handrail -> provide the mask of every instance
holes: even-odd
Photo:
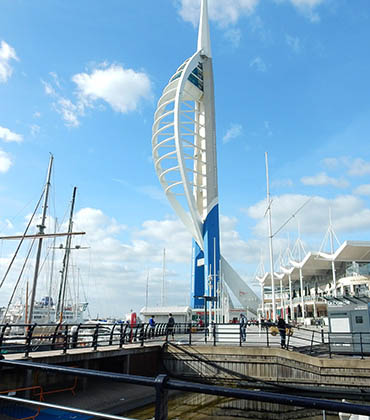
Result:
[[[132,326],[126,323],[118,324],[97,323],[87,324],[0,324],[0,353],[22,353],[27,357],[32,353],[38,351],[58,351],[64,354],[73,352],[81,348],[97,350],[108,346],[121,348],[133,344],[144,346],[145,343],[161,340],[169,341],[167,323],[157,323],[154,329],[149,328],[149,324],[140,323]],[[248,325],[244,336],[244,329],[240,328],[240,324],[211,324],[207,327],[200,327],[192,323],[176,323],[174,331],[176,339],[180,339],[183,344],[192,345],[209,342],[215,346],[223,342],[233,345],[246,346],[278,347],[280,345],[279,334],[271,334],[269,328],[276,325],[271,322],[265,322],[258,327]],[[318,350],[322,354],[326,352],[329,358],[336,354],[351,356],[355,355],[363,358],[370,353],[370,332],[348,332],[338,333],[328,332],[321,328],[308,328],[288,325],[289,328],[293,328],[293,336],[287,335],[286,348],[290,350],[306,351],[314,355]],[[224,328],[222,332],[217,326],[232,326],[237,326],[230,333]]]
[[[40,412],[40,407],[52,408],[70,412],[89,415],[93,417],[97,417],[105,419],[114,420],[133,420],[128,418],[124,417],[107,414],[99,413],[92,411],[80,409],[59,405],[42,402],[35,401],[14,397],[4,396],[0,395],[0,400],[10,401],[33,406],[38,406]],[[25,420],[24,418],[20,420]]]
[[[261,391],[252,391],[239,388],[229,388],[221,386],[190,382],[170,378],[168,375],[161,374],[156,377],[150,377],[92,370],[39,363],[18,360],[14,361],[6,360],[0,360],[0,365],[9,366],[20,368],[33,369],[79,376],[109,379],[118,382],[156,387],[156,411],[155,420],[167,419],[167,394],[168,390],[173,390],[198,393],[263,402],[274,403],[339,412],[355,414],[370,415],[370,406],[341,402],[309,397],[303,397],[294,395]],[[113,418],[122,419],[122,417],[114,417],[109,415],[104,418]],[[79,412],[76,409],[68,408],[69,411],[74,411]],[[26,401],[21,400],[22,404]],[[46,405],[41,403],[38,405]]]
[[[44,401],[44,397],[45,393],[44,394],[42,386],[38,385],[33,385],[33,386],[17,388],[5,390],[0,391],[0,394],[6,394],[14,393],[19,392],[26,391],[39,390],[39,394],[32,394],[35,396],[39,396],[40,398],[38,402],[36,403],[38,404],[43,401]],[[34,414],[27,417],[24,417],[18,420],[27,420],[31,419],[35,420],[35,418],[39,415],[40,411],[40,407],[39,406]],[[0,399],[2,396],[0,395]]]

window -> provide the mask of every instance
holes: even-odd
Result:
[[[361,316],[355,316],[355,320],[356,324],[362,324],[363,322],[363,317]]]

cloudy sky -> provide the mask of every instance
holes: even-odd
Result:
[[[90,316],[124,316],[131,308],[137,311],[145,305],[147,278],[149,285],[148,305],[160,304],[163,270],[163,250],[166,249],[165,278],[167,303],[181,305],[189,303],[191,239],[166,201],[155,174],[151,157],[151,129],[154,111],[162,90],[179,65],[195,51],[200,0],[151,0],[129,1],[1,0],[0,5],[0,231],[3,236],[23,232],[42,191],[50,152],[55,158],[48,226],[50,232],[57,217],[59,230],[64,230],[73,187],[78,186],[74,229],[87,232],[84,238],[74,241],[87,249],[72,252],[70,292],[75,294],[79,282],[80,298],[90,301]],[[370,6],[365,0],[310,0],[209,0],[215,78],[219,189],[222,235],[222,253],[250,284],[262,258],[268,270],[267,243],[265,152],[268,152],[272,202],[273,231],[277,232],[304,202],[309,202],[274,238],[275,260],[300,235],[307,251],[320,249],[329,221],[329,211],[338,240],[368,240],[370,231],[370,21]],[[0,292],[0,305],[6,303],[20,272],[22,261],[16,261]],[[1,278],[5,272],[17,243],[2,240],[0,246]],[[39,294],[46,295],[51,262],[45,259]],[[32,266],[24,270],[17,294],[24,297],[26,280],[32,281]],[[62,252],[56,249],[54,285],[58,281]],[[53,247],[50,242],[44,248],[51,256]],[[28,241],[20,251],[25,255],[30,245]]]

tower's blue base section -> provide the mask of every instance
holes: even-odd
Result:
[[[204,307],[204,300],[197,297],[198,296],[204,296],[205,292],[204,285],[204,254],[195,240],[193,240],[193,251],[192,272],[192,276],[191,299],[191,307],[195,309]]]
[[[203,226],[204,250],[203,252],[197,243],[193,240],[192,282],[191,295],[191,305],[193,309],[204,308],[204,299],[197,298],[197,296],[215,296],[218,288],[219,282],[220,248],[220,242],[219,219],[218,204],[209,212]]]

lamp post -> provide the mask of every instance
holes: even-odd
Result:
[[[207,343],[207,333],[208,329],[207,314],[207,303],[210,302],[215,302],[217,299],[217,297],[213,296],[208,296],[204,295],[202,296],[194,296],[194,298],[199,299],[204,299],[204,309],[205,327],[205,340]]]

